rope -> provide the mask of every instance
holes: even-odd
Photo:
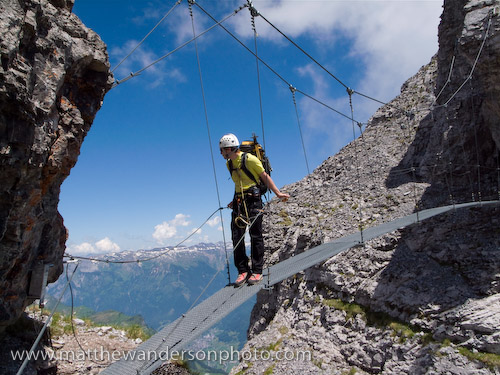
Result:
[[[208,140],[212,163],[212,167],[216,189],[218,203],[219,207],[222,207],[220,193],[217,176],[213,150],[210,126],[208,115],[206,99],[203,81],[203,78],[197,41],[196,39],[194,42],[199,75],[202,98],[207,132]],[[224,223],[222,215],[222,211],[220,211],[220,215],[225,255],[226,259],[226,263],[228,275],[228,282],[230,283],[231,278],[230,273],[230,269],[227,249],[226,244],[225,232]],[[193,39],[196,35],[194,20],[194,16],[192,10],[192,0],[188,1],[193,33]]]
[[[38,345],[42,337],[50,322],[58,307],[60,302],[66,291],[72,279],[75,274],[78,267],[78,263],[77,263],[70,278],[66,284],[60,296],[57,301],[55,306],[51,314],[40,331],[35,341],[26,357],[18,371],[15,375],[21,375],[26,367],[29,361],[32,356],[32,354]]]
[[[182,1],[183,0],[178,0],[174,5],[160,20],[152,29],[132,50],[132,51],[127,54],[111,71],[112,74],[127,58],[131,56],[134,51],[141,45],[144,43],[144,42],[155,29],[165,20],[168,16]]]
[[[264,211],[263,210],[259,212],[249,224],[248,227],[248,229],[253,226],[253,225],[257,219],[259,217],[264,214],[263,213]],[[236,249],[244,239],[245,238],[245,234],[243,234],[237,243],[233,247],[233,252],[235,247]]]

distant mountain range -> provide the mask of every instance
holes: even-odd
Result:
[[[147,326],[157,330],[170,323],[187,311],[195,301],[199,303],[227,285],[228,281],[224,243],[202,243],[188,247],[170,247],[147,250],[117,252],[91,257],[100,261],[82,260],[72,281],[73,298],[75,309],[85,307],[97,312],[117,311],[140,320],[143,318]],[[193,344],[198,348],[227,347],[232,346],[236,349],[241,348],[246,341],[246,335],[251,310],[256,299],[252,299],[227,317]],[[66,283],[66,277],[61,276],[57,282],[48,286],[48,295],[59,297]],[[232,254],[229,250],[228,255],[232,279],[236,276],[237,272],[233,265]],[[71,293],[67,291],[61,301],[66,305],[71,305]],[[134,261],[131,263],[113,263],[113,262]],[[138,259],[154,259],[136,262]]]
[[[73,280],[73,296],[75,306],[86,306],[96,311],[115,310],[131,316],[140,315],[144,318],[146,324],[156,330],[174,320],[187,310],[203,291],[207,287],[200,301],[214,293],[228,283],[224,248],[223,243],[211,244],[202,243],[191,247],[161,248],[150,250],[128,251],[114,253],[93,257],[106,262],[88,261],[81,261]],[[66,282],[65,277],[60,277],[57,282],[49,286],[48,293],[54,296],[59,296]],[[67,292],[61,302],[70,305],[71,295]],[[121,264],[112,262],[133,261],[154,258],[148,261]],[[211,285],[207,286],[212,279]]]

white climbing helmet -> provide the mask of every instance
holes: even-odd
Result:
[[[229,133],[222,136],[219,142],[219,148],[238,147],[239,147],[239,142],[237,138],[234,134],[230,133]]]

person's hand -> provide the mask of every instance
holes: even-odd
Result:
[[[290,195],[286,193],[284,193],[280,192],[276,194],[277,198],[281,199],[280,200],[280,201],[285,202],[290,198]]]

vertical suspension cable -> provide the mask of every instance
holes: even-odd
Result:
[[[301,126],[298,110],[296,101],[296,97],[295,92],[296,92],[296,88],[291,85],[289,86],[290,90],[292,94],[293,102],[295,110],[299,132],[301,140],[307,170],[308,174],[310,174],[310,170],[306,152],[303,136]]]
[[[258,34],[256,30],[255,19],[259,14],[252,4],[251,0],[247,0],[248,5],[251,17],[251,24],[254,36],[254,42],[256,65],[256,69],[258,89],[261,124],[263,144],[264,150],[267,150],[266,145],[264,123],[262,97],[261,82],[260,77],[259,60],[257,38]],[[267,273],[267,280],[268,288],[270,291],[270,266],[268,262]],[[267,202],[269,199],[269,192],[267,192],[268,196],[266,198]],[[249,229],[250,232],[250,226]]]
[[[206,126],[211,157],[213,171],[216,188],[218,203],[219,207],[221,207],[221,201],[215,164],[211,135],[209,122],[207,108],[206,99],[204,89],[201,66],[196,36],[193,11],[192,8],[193,0],[188,0],[190,16],[191,18],[192,27],[194,42],[199,74],[200,83]],[[228,254],[226,245],[226,241],[224,223],[223,219],[222,210],[219,210],[222,229],[227,271],[228,275],[228,284],[231,282],[230,269]]]
[[[413,193],[415,204],[415,209],[417,217],[417,222],[421,222],[420,221],[419,215],[420,207],[417,195],[417,188],[416,190],[417,183],[416,172],[416,168],[412,165],[411,169],[413,182]],[[407,121],[407,131],[408,147],[409,147],[411,143],[412,133],[411,129],[412,125],[411,121],[416,117],[412,111],[405,111],[405,113]]]
[[[351,113],[351,117],[353,133],[353,144],[355,153],[356,167],[357,174],[358,190],[361,195],[360,172],[358,154],[356,142],[355,128],[354,111],[352,101],[352,94],[355,92],[349,88],[347,88],[347,92],[349,96],[349,101]],[[363,233],[362,216],[362,200],[360,196],[359,209],[359,224],[358,224],[360,232],[361,239],[361,243],[364,243]]]
[[[450,189],[450,198],[452,202],[453,206],[455,204],[452,191],[453,183],[453,172],[452,163],[450,160],[448,163],[450,176],[450,180],[449,182],[450,186],[449,191]]]
[[[482,199],[481,192],[481,181],[480,162],[479,149],[478,145],[477,132],[476,119],[475,115],[474,102],[473,92],[472,79],[469,79],[470,87],[471,109],[472,121],[472,125],[474,133],[475,148],[476,154],[477,179],[478,179],[477,185],[478,187],[478,199],[480,203]]]
[[[455,202],[453,194],[453,183],[452,164],[448,154],[448,159],[449,159],[447,164],[443,164],[445,169],[449,168],[450,177],[448,180],[447,171],[445,171],[445,179],[446,183],[448,186],[450,203],[455,206]],[[443,141],[447,143],[447,144],[442,148],[449,149],[449,144],[448,140],[447,135],[445,135]],[[449,108],[445,107],[446,115],[446,122],[449,127],[450,119],[449,121],[448,109]],[[474,200],[474,192],[472,192],[473,196],[473,202]],[[445,159],[442,163],[446,163]],[[439,157],[441,158],[441,154]]]
[[[264,119],[263,112],[262,95],[260,75],[259,62],[258,52],[257,39],[258,34],[257,33],[255,23],[255,17],[259,15],[259,14],[253,6],[250,0],[247,0],[248,5],[251,16],[251,23],[254,36],[254,43],[256,63],[256,69],[258,89],[261,124],[262,133],[263,141],[263,146],[266,151],[265,133],[264,128]]]
[[[467,153],[465,149],[465,140],[463,132],[459,131],[458,133],[460,138],[460,142],[462,150],[463,162],[463,166],[466,171],[465,173],[467,174],[469,182],[471,192],[471,196],[473,203],[475,200],[475,196],[473,179],[472,174],[473,176],[473,171],[469,161],[467,159]]]
[[[412,171],[413,183],[413,191],[415,203],[415,207],[417,218],[417,222],[420,222],[419,213],[419,205],[417,197],[416,186],[417,182],[415,170],[416,170],[414,166],[412,166],[411,171]]]

